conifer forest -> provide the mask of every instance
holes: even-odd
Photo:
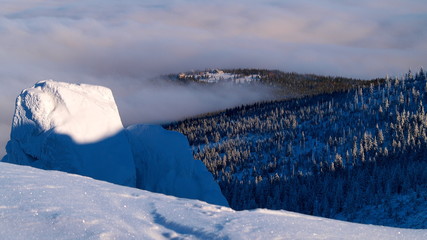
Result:
[[[423,204],[427,201],[427,99],[427,88],[426,73],[422,69],[415,73],[410,72],[399,78],[387,78],[380,81],[372,81],[335,91],[286,100],[269,102],[243,106],[217,113],[169,124],[166,128],[179,131],[186,135],[192,148],[195,159],[203,161],[220,186],[231,207],[237,210],[260,208],[289,210],[312,215],[363,222],[359,215],[366,206],[381,208],[383,218],[392,219],[387,225],[404,227],[410,225],[406,218],[412,213],[405,213],[403,218],[395,209],[400,207],[395,200],[402,196],[411,196],[410,203],[414,205]]]

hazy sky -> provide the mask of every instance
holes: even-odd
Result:
[[[103,0],[0,0],[0,156],[5,142],[9,137],[10,125],[16,97],[20,91],[43,79],[53,79],[58,81],[81,82],[105,85],[113,89],[124,123],[164,121],[259,99],[265,92],[252,89],[228,90],[188,88],[149,83],[145,80],[159,74],[186,71],[193,69],[247,67],[276,69],[288,71],[366,78],[401,75],[410,68],[417,69],[427,62],[427,4],[425,0],[297,0],[259,1],[249,0],[217,1],[185,0],[166,1],[162,0],[145,1],[129,0],[119,1]]]

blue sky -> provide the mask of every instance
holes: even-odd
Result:
[[[187,89],[174,89],[156,86],[154,90],[159,94],[151,94],[154,87],[144,80],[159,74],[209,68],[226,68],[241,67],[266,68],[297,72],[347,76],[365,79],[377,77],[402,75],[410,68],[415,70],[427,63],[427,3],[423,0],[313,0],[261,1],[247,0],[225,1],[178,0],[172,1],[158,0],[154,1],[68,0],[55,1],[51,0],[0,0],[0,25],[0,135],[7,137],[15,98],[20,91],[43,79],[72,82],[82,82],[106,85],[114,90],[124,122],[161,120],[162,112],[152,112],[153,107],[157,102],[163,105],[157,108],[170,112],[168,105],[178,109],[202,97]],[[203,105],[194,106],[195,112],[209,109],[211,103],[218,99],[218,95],[212,93]],[[242,94],[242,100],[254,100],[249,91]],[[233,103],[242,103],[230,97],[224,102]],[[166,101],[163,96],[177,96]],[[146,108],[137,108],[143,101]],[[180,102],[179,107],[170,103]]]

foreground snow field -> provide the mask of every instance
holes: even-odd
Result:
[[[412,230],[351,223],[315,217],[283,211],[257,210],[236,212],[229,208],[212,205],[196,200],[183,199],[117,185],[63,172],[42,170],[26,166],[0,163],[0,239],[168,239],[172,238],[181,239],[427,239],[427,230]]]

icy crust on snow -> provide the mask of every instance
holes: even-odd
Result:
[[[228,206],[227,201],[221,193],[219,186],[215,183],[212,176],[201,161],[194,161],[188,141],[185,136],[178,132],[168,131],[157,125],[133,125],[126,129],[127,134],[132,147],[133,155],[136,167],[137,177],[136,187],[143,189],[175,196],[201,200],[218,205]]]
[[[135,186],[135,168],[131,152],[111,90],[105,87],[82,84],[70,84],[48,80],[38,82],[31,88],[23,90],[16,100],[16,107],[12,125],[11,138],[7,145],[7,155],[4,161],[47,169],[53,169],[75,173],[127,186]]]
[[[198,199],[211,203],[225,206],[229,206],[219,188],[201,161],[194,160],[186,137],[180,133],[164,130],[161,126],[147,125],[136,125],[124,130],[111,90],[104,87],[82,84],[72,84],[50,81],[40,81],[33,87],[25,90],[17,97],[15,113],[13,119],[11,138],[7,145],[7,155],[2,161],[52,170],[58,170],[82,175],[109,182],[187,198]]]
[[[351,223],[283,211],[260,210],[236,212],[226,207],[222,207],[195,200],[182,199],[107,183],[80,176],[54,171],[46,171],[25,166],[0,163],[0,238],[18,240],[47,239],[173,239],[339,239],[408,239],[412,240],[427,239],[427,230],[412,230]]]

